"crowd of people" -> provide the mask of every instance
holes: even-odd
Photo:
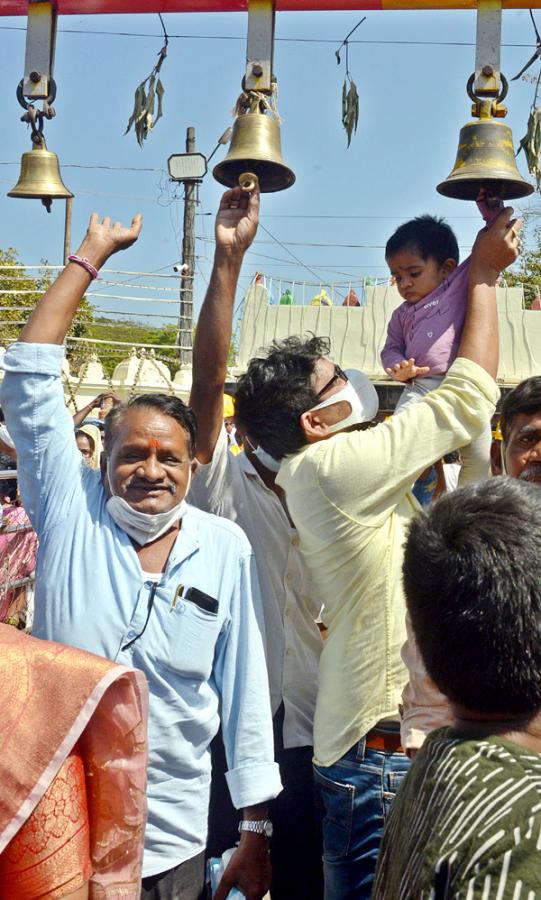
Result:
[[[403,302],[394,315],[381,359],[390,376],[406,385],[398,414],[376,425],[378,394],[365,374],[333,363],[327,338],[292,335],[253,358],[236,385],[234,402],[224,395],[238,277],[258,227],[259,194],[226,191],[217,214],[215,260],[194,341],[191,405],[165,394],[142,394],[123,403],[105,394],[71,418],[60,383],[64,340],[85,290],[112,253],[128,249],[140,236],[140,216],[127,227],[93,215],[81,247],[46,293],[3,358],[2,406],[6,433],[16,455],[20,495],[38,541],[32,638],[1,624],[4,704],[11,710],[2,728],[0,815],[0,898],[203,900],[206,860],[234,849],[214,896],[280,900],[397,900],[401,898],[534,898],[541,895],[541,542],[541,376],[530,378],[505,396],[501,411],[501,441],[490,444],[490,430],[499,397],[496,286],[500,272],[519,256],[521,223],[481,198],[487,224],[479,233],[469,259],[459,265],[455,236],[443,222],[423,216],[401,227],[387,244],[386,258]],[[462,461],[460,487],[448,492],[438,477],[440,498],[422,508],[413,493],[436,465],[457,468]]]

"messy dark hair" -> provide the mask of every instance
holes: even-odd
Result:
[[[241,376],[238,382],[235,399],[235,415],[237,423],[271,455],[278,460],[301,449],[307,443],[299,417],[317,403],[317,395],[311,383],[316,361],[330,352],[330,339],[313,335],[308,338],[294,336],[275,342],[268,348],[264,357],[256,357],[250,360],[246,373]]]

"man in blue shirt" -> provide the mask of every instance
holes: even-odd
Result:
[[[19,480],[24,503],[39,538],[34,634],[92,651],[144,670],[150,689],[148,808],[142,897],[157,900],[199,900],[202,891],[210,774],[209,745],[221,718],[228,761],[228,783],[234,805],[244,810],[240,843],[215,896],[224,900],[230,887],[236,883],[250,900],[260,900],[269,886],[266,804],[282,788],[273,756],[272,725],[263,645],[252,599],[258,592],[251,546],[236,525],[185,505],[193,468],[196,428],[194,415],[178,398],[146,394],[116,408],[106,419],[105,451],[101,473],[85,466],[74,441],[72,420],[65,406],[61,378],[63,343],[79,302],[96,272],[114,252],[130,246],[138,237],[142,221],[136,216],[129,229],[93,215],[81,248],[37,306],[18,339],[5,353],[2,404],[18,453]],[[233,245],[238,239],[233,225],[229,237]]]

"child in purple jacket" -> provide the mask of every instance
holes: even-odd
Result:
[[[385,256],[397,288],[404,301],[393,313],[389,322],[386,341],[381,354],[382,365],[393,379],[406,384],[396,408],[396,412],[417,401],[440,384],[445,374],[457,355],[466,314],[470,257],[459,265],[459,252],[456,238],[451,228],[441,219],[424,215],[402,224],[387,242]],[[460,484],[488,478],[491,436],[488,425],[477,439],[461,450],[462,464]],[[488,211],[483,203],[478,205],[486,220],[498,214],[500,210]]]

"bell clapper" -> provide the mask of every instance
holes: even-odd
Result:
[[[238,181],[240,187],[242,191],[247,193],[256,190],[259,186],[259,181],[258,176],[251,172],[243,172],[239,177]]]
[[[487,192],[485,197],[485,201],[488,207],[492,210],[500,210],[504,208],[504,203],[501,197],[495,194]]]
[[[488,185],[481,184],[481,186],[475,202],[483,202],[490,211],[501,211],[504,207],[504,201],[501,195],[495,191],[494,185],[486,184]]]

